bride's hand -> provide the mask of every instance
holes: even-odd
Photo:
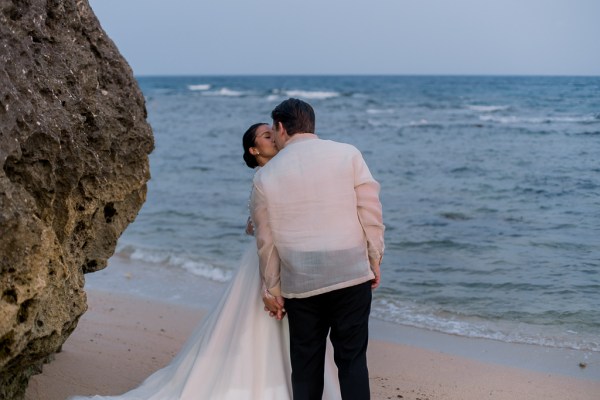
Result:
[[[283,309],[280,317],[277,317],[277,313],[276,312],[272,312],[266,307],[264,307],[264,310],[268,313],[270,317],[273,317],[279,320],[280,320],[286,315],[286,311],[284,310]]]
[[[246,228],[245,233],[252,236],[254,235],[254,227],[252,222],[251,217],[248,217],[247,224]]]

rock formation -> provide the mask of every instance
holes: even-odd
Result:
[[[118,237],[134,219],[145,199],[146,183],[149,178],[148,155],[153,147],[151,128],[147,123],[144,99],[128,65],[102,29],[86,0],[0,0],[0,399],[19,399],[23,396],[29,377],[40,371],[42,363],[58,350],[75,327],[80,316],[86,309],[83,274],[104,268],[115,247]]]

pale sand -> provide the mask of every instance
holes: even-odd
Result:
[[[82,318],[76,330],[53,362],[45,366],[43,374],[33,377],[26,395],[27,400],[63,400],[72,395],[119,394],[136,386],[153,371],[168,363],[203,316],[201,311],[170,304],[98,291],[89,291],[89,310]],[[373,399],[470,400],[493,399],[519,400],[546,399],[600,399],[600,381],[581,379],[502,366],[415,347],[372,340],[369,349],[369,362]]]

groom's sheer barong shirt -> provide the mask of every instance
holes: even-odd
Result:
[[[382,210],[379,198],[379,185],[372,176],[361,154],[354,146],[327,140],[322,140],[313,134],[295,134],[278,154],[256,173],[251,199],[251,213],[255,228],[261,274],[266,288],[273,296],[281,295],[287,298],[304,298],[362,283],[375,278],[369,264],[380,262],[384,249]]]

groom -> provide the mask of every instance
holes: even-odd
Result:
[[[264,290],[263,299],[268,310],[280,320],[286,311],[289,319],[293,398],[297,400],[321,399],[323,391],[324,363],[327,335],[331,336],[343,400],[370,398],[366,353],[368,341],[368,323],[371,301],[371,291],[379,285],[381,260],[384,248],[382,212],[379,196],[379,185],[373,178],[360,152],[351,145],[320,139],[315,135],[315,116],[312,107],[306,102],[290,98],[277,106],[272,112],[274,141],[280,151],[269,163],[255,174],[251,204]]]

